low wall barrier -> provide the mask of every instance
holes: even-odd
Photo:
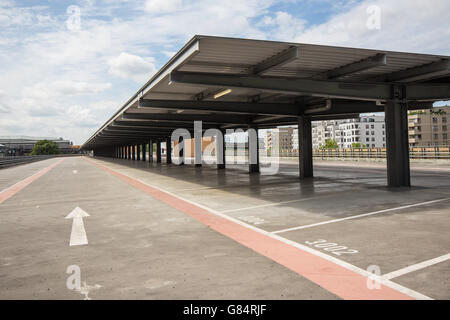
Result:
[[[16,156],[0,157],[0,169],[3,168],[16,165],[38,161],[57,157],[67,157],[80,156],[83,154],[60,154],[58,155],[47,155],[25,156]]]
[[[347,149],[317,149],[313,150],[313,157],[322,159],[333,158],[363,159],[386,159],[386,148],[349,148]],[[410,159],[450,159],[450,147],[414,147],[410,149]],[[298,150],[280,150],[279,155],[281,157],[298,157]]]

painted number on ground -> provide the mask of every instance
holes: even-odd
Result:
[[[339,245],[337,243],[329,242],[326,240],[320,239],[322,240],[310,241],[305,241],[305,243],[309,245],[329,252],[336,255],[354,254],[358,253],[358,251],[353,249],[349,249],[349,248],[345,246]]]
[[[249,223],[251,223],[255,225],[258,225],[266,223],[266,221],[264,219],[253,216],[243,216],[245,217],[240,217],[238,218]]]

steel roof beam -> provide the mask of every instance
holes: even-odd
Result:
[[[328,98],[332,97],[337,98],[358,100],[381,101],[394,100],[393,85],[380,83],[355,83],[338,81],[320,80],[310,80],[294,78],[256,77],[250,76],[214,74],[201,73],[179,72],[171,72],[170,77],[172,82],[196,85],[252,88],[255,89],[286,92],[294,92],[301,93],[313,96],[318,96]],[[437,101],[450,99],[450,84],[445,83],[443,84],[407,84],[403,85],[407,94],[403,97],[404,101],[409,100]]]
[[[298,47],[292,47],[276,55],[271,57],[260,63],[251,68],[251,73],[255,75],[260,75],[271,70],[275,68],[280,67],[294,60],[298,59],[300,54]]]
[[[174,129],[182,127],[191,128],[195,127],[194,126],[194,122],[172,123],[157,123],[159,122],[148,123],[136,122],[138,123],[122,122],[115,122],[108,127],[113,128],[121,128],[125,129],[129,128],[144,129]],[[204,125],[202,126],[211,127],[217,127],[217,125],[215,126],[208,125]]]
[[[165,130],[161,131],[147,130],[132,130],[126,129],[128,130],[116,129],[109,129],[105,128],[99,136],[111,134],[114,135],[137,135],[154,134],[163,136],[167,136],[171,135],[174,130]]]
[[[403,81],[411,82],[414,81],[427,80],[443,76],[450,74],[450,60],[444,59],[433,63],[420,66],[399,71],[390,74],[377,77],[373,78],[373,80],[390,82]]]
[[[170,81],[177,83],[208,86],[250,88],[277,92],[298,93],[329,98],[344,98],[359,100],[387,100],[391,98],[391,87],[389,84],[357,83],[321,80],[311,80],[294,78],[260,77],[241,75],[214,74],[183,72],[178,71],[170,73]]]
[[[386,54],[380,53],[375,55],[359,61],[342,66],[328,71],[323,73],[322,76],[325,79],[337,79],[344,76],[355,73],[386,65],[387,63]]]
[[[130,113],[128,114],[124,114],[121,119],[116,119],[116,121],[120,122],[128,120],[133,120],[133,121],[146,123],[147,122],[157,122],[161,121],[178,123],[181,122],[188,122],[192,121],[201,120],[205,123],[228,124],[247,124],[251,121],[251,117],[246,117],[242,115],[227,115],[225,118],[223,114],[211,115],[206,115],[184,114],[160,114],[138,113]]]
[[[127,131],[133,131],[140,132],[144,131],[167,132],[171,132],[179,128],[182,128],[190,130],[194,130],[194,123],[185,123],[175,126],[147,126],[115,125],[111,125],[104,130]],[[217,125],[210,125],[202,123],[202,129],[204,130],[222,127]]]
[[[166,100],[153,100],[145,99],[140,101],[140,107],[149,107],[173,109],[200,110],[204,111],[225,112],[240,112],[251,113],[254,115],[260,114],[261,115],[286,117],[287,116],[297,116],[308,109],[297,104],[265,103],[255,103],[216,101],[212,102],[194,101]],[[383,111],[383,106],[377,106],[375,102],[371,101],[363,101],[345,100],[333,99],[331,109],[328,113],[357,113]],[[312,108],[317,107],[317,105],[312,105],[307,108]],[[198,114],[198,120],[202,120],[202,116]],[[225,120],[228,115],[224,115]]]
[[[445,84],[413,84],[406,86],[406,95],[407,99],[422,101],[431,101],[446,100],[450,100],[450,82]]]
[[[237,102],[221,101],[203,101],[181,100],[164,100],[142,99],[139,102],[139,108],[148,108],[169,109],[186,110],[205,111],[229,113],[244,114],[256,114],[279,115],[298,115],[301,109],[300,105],[294,104],[260,103]]]

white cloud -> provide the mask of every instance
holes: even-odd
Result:
[[[273,16],[265,15],[259,23],[258,26],[265,27],[269,26],[273,35],[279,40],[286,41],[292,41],[299,34],[304,31],[306,21],[302,19],[297,18],[293,16],[287,12],[279,11],[275,12]]]
[[[8,113],[10,110],[9,106],[8,106],[2,102],[0,102],[0,113]]]
[[[409,51],[431,53],[450,54],[449,42],[442,39],[450,39],[450,20],[441,18],[440,13],[445,12],[450,12],[450,1],[444,0],[427,1],[417,0],[372,0],[363,2],[344,13],[338,14],[325,23],[313,27],[297,35],[294,40],[299,42],[374,48],[399,51]],[[381,28],[370,30],[366,25],[369,15],[366,10],[371,5],[378,6],[381,10]]]
[[[5,98],[4,95],[2,91],[0,91],[0,113],[6,113],[10,112],[11,108],[9,106],[5,100],[4,102]]]
[[[166,56],[166,57],[171,58],[177,53],[174,51],[167,51],[165,50],[161,52]]]
[[[71,96],[93,94],[98,93],[111,88],[111,83],[95,83],[81,82],[62,80],[58,80],[50,83],[44,82],[39,82],[29,87],[24,88],[22,95],[27,98],[46,99],[54,98],[60,96]]]
[[[153,58],[147,58],[145,59],[139,56],[124,52],[123,52],[118,56],[109,60],[110,69],[109,70],[112,75],[135,80],[137,82],[143,82],[149,79],[156,71]]]
[[[173,12],[182,9],[182,0],[147,0],[145,4],[145,8],[148,12],[152,14],[165,13]]]

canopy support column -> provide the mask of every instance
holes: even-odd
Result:
[[[178,141],[177,150],[178,148],[179,165],[184,165],[185,163],[184,151],[185,143],[183,136],[180,136]]]
[[[259,148],[258,129],[257,127],[253,125],[249,125],[248,130],[248,147],[249,173],[259,173],[260,171],[259,160]]]
[[[167,164],[171,164],[172,162],[172,156],[171,154],[172,152],[171,137],[168,137],[166,140],[166,162]]]
[[[386,153],[387,167],[387,178],[389,187],[410,187],[410,169],[409,156],[408,133],[408,120],[407,116],[408,108],[407,103],[400,102],[394,100],[387,103],[385,107],[386,137],[387,155]]]
[[[225,169],[226,167],[226,148],[225,135],[225,131],[221,129],[221,135],[216,136],[216,145],[217,165],[217,169]]]
[[[194,159],[195,167],[201,167],[202,165],[202,128],[195,123],[194,124]]]
[[[149,140],[149,162],[152,163],[153,161],[153,140]]]
[[[156,146],[156,155],[157,161],[156,161],[157,163],[161,163],[162,159],[161,161],[161,142],[159,141],[157,141]]]
[[[309,177],[313,177],[313,168],[312,145],[312,135],[311,118],[304,116],[298,116],[298,132],[299,154],[299,173],[300,179],[308,178]]]

